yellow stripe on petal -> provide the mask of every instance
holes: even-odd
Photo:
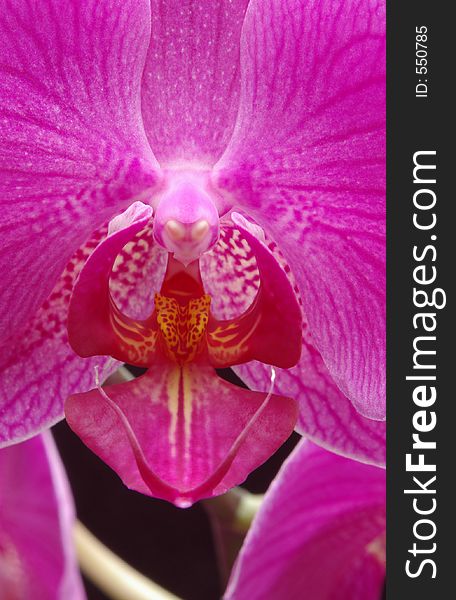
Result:
[[[171,448],[171,456],[175,459],[177,448],[177,430],[179,407],[179,391],[181,375],[181,369],[177,366],[169,372],[167,379],[168,408],[170,415],[170,422],[168,434],[169,443]]]

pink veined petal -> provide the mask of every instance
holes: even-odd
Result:
[[[73,547],[74,508],[68,483],[50,432],[0,451],[0,593],[10,586],[13,598],[39,598],[43,600],[81,600],[85,598]]]
[[[89,360],[83,359],[76,355],[69,345],[66,325],[69,302],[75,281],[89,255],[107,232],[102,228],[94,234],[90,240],[74,254],[51,293],[42,305],[35,316],[26,323],[24,334],[19,335],[0,346],[1,367],[0,386],[0,447],[21,441],[52,425],[63,417],[63,404],[67,395],[91,388],[94,381],[94,366],[115,368],[116,363],[106,357],[97,357]]]
[[[289,457],[271,486],[248,534],[232,574],[225,598],[232,600],[275,598],[324,600],[361,599],[358,593],[349,596],[348,583],[352,575],[359,574],[360,564],[365,562],[377,588],[365,582],[363,600],[379,600],[383,583],[378,569],[370,569],[373,557],[382,565],[384,559],[381,553],[376,554],[375,542],[385,534],[385,474],[383,470],[335,455],[303,440]],[[352,591],[356,593],[357,582],[352,578]]]
[[[242,72],[240,106],[234,134],[225,153],[214,168],[219,187],[237,205],[245,209],[279,244],[296,276],[314,340],[333,378],[362,414],[370,418],[383,419],[385,394],[385,242],[384,238],[385,152],[385,59],[384,54],[385,20],[384,2],[305,0],[253,0],[249,6],[243,28],[241,47]]]
[[[69,397],[64,410],[69,425],[93,451],[117,472],[127,486],[143,493],[168,500],[183,508],[200,499],[219,494],[242,482],[251,471],[265,461],[290,435],[296,421],[296,405],[291,399],[273,395],[268,400],[266,394],[251,392],[225,382],[218,377],[212,368],[196,364],[179,365],[167,363],[150,368],[146,374],[132,382],[105,387],[107,399],[97,390]]]
[[[297,400],[299,408],[298,431],[318,444],[341,455],[374,465],[384,466],[386,458],[386,425],[384,421],[377,421],[362,416],[334,382],[318,351],[314,347],[307,327],[304,327],[301,357],[299,363],[295,368],[284,370],[278,369],[275,387],[280,394],[289,396]],[[245,365],[236,366],[234,370],[252,390],[262,390],[269,380],[269,367],[254,361]]]
[[[150,6],[146,0],[107,1],[42,0],[36,3],[19,0],[4,4],[0,16],[0,199],[1,221],[0,269],[3,277],[0,295],[0,314],[9,315],[0,322],[0,339],[5,339],[22,329],[50,292],[73,252],[85,242],[94,231],[135,198],[156,185],[158,178],[158,165],[148,145],[141,119],[140,85],[150,34]]]
[[[151,145],[161,165],[170,165],[185,161],[211,166],[219,158],[226,146],[233,129],[239,102],[239,43],[242,24],[248,0],[222,0],[215,2],[200,0],[151,0],[152,26],[151,40],[143,77],[142,102],[145,127]]]

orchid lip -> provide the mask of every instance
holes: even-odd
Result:
[[[294,291],[286,273],[269,250],[260,231],[239,216],[238,223],[224,224],[224,230],[236,230],[244,241],[243,252],[248,245],[256,259],[261,281],[255,301],[246,311],[228,320],[219,320],[210,312],[211,296],[205,293],[198,260],[184,266],[170,254],[165,275],[155,299],[153,311],[144,320],[127,316],[111,295],[109,282],[118,253],[134,238],[156,233],[151,228],[152,207],[137,203],[116,219],[110,235],[98,246],[85,265],[75,286],[69,310],[68,331],[70,344],[81,356],[108,355],[120,361],[148,368],[147,372],[136,380],[107,387],[100,403],[100,388],[72,396],[66,402],[65,411],[68,423],[84,442],[117,472],[128,487],[153,496],[164,498],[182,507],[201,498],[221,493],[243,481],[249,472],[268,458],[291,433],[297,418],[296,402],[289,397],[246,390],[222,381],[216,374],[215,368],[256,360],[283,368],[297,364],[301,345],[301,313]],[[166,212],[166,203],[157,207],[154,224],[164,222],[180,244],[182,231],[179,223],[167,223],[176,217],[194,234],[195,220],[192,207],[186,212],[185,200],[191,187],[177,186],[177,196],[170,195],[171,218]],[[211,222],[199,214],[201,223],[196,220],[196,234],[203,237]]]
[[[241,445],[248,434],[255,426],[257,422],[266,410],[273,396],[273,389],[276,376],[275,369],[271,368],[271,376],[270,387],[265,397],[253,413],[243,429],[233,441],[226,454],[210,475],[203,481],[192,488],[186,489],[178,489],[170,485],[154,472],[151,468],[139,442],[133,428],[128,419],[116,402],[112,400],[108,394],[100,385],[98,379],[98,372],[96,372],[96,384],[100,397],[116,415],[129,440],[137,467],[145,483],[150,489],[153,494],[171,500],[178,508],[187,508],[206,494],[207,490],[222,485],[223,479],[229,470]]]

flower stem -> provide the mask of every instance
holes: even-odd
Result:
[[[144,576],[129,565],[100,542],[80,521],[75,524],[75,542],[79,564],[84,575],[112,600],[163,600],[178,600],[180,599]]]
[[[224,494],[204,501],[203,502],[209,516],[213,533],[222,585],[226,585],[233,565],[241,547],[244,539],[253,519],[261,504],[263,498],[263,494],[252,494],[241,488],[235,488]]]

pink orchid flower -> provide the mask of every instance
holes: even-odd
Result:
[[[377,464],[384,461],[384,140],[384,2],[293,0],[221,0],[216,2],[139,0],[43,0],[37,3],[13,0],[0,13],[0,199],[2,215],[0,322],[1,355],[0,443],[7,444],[28,437],[59,420],[67,397],[66,415],[73,429],[133,488],[184,505],[239,483],[280,445],[293,429],[298,403],[300,431],[335,451]],[[138,381],[93,391],[94,366],[112,368],[112,358],[149,368]],[[215,368],[233,365],[254,392],[224,384],[215,374]],[[270,364],[278,368],[273,391]]]
[[[43,600],[81,600],[85,597],[74,553],[72,540],[74,517],[72,499],[67,480],[51,434],[47,432],[28,441],[0,450],[0,599],[5,600],[28,600],[32,598]]]
[[[306,441],[301,441],[287,460],[269,490],[247,536],[232,573],[225,596],[226,600],[259,600],[265,598],[285,598],[292,600],[307,598],[314,600],[381,600],[385,579],[385,471],[377,467],[363,464],[328,452]]]

